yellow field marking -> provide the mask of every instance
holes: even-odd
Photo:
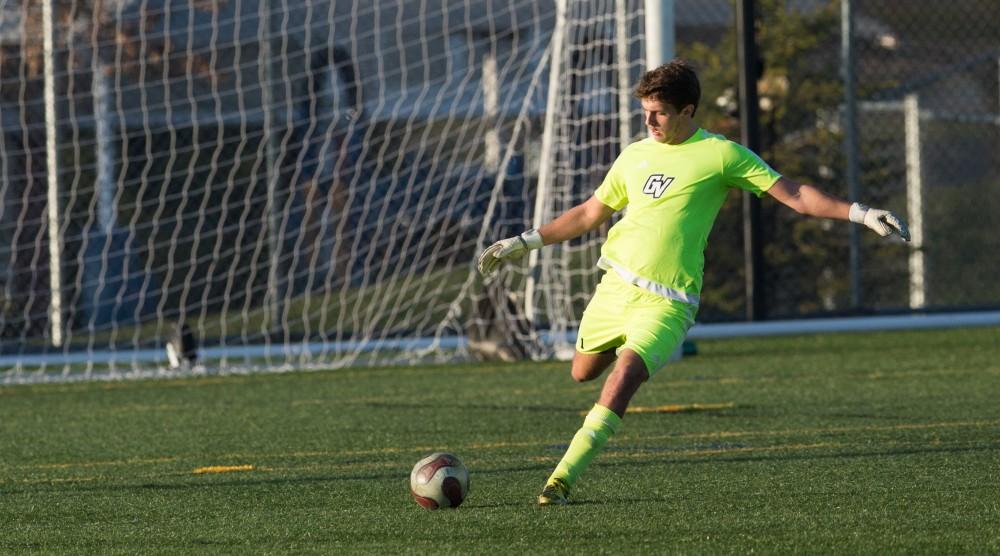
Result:
[[[726,431],[672,435],[668,435],[633,437],[624,436],[620,438],[640,440],[686,439],[707,439],[730,438],[788,436],[810,435],[817,434],[833,434],[857,432],[886,432],[906,430],[921,430],[947,428],[980,428],[1000,425],[1000,420],[991,420],[989,421],[967,421],[915,424],[883,425],[869,425],[849,427],[840,427],[797,429],[754,431]]]
[[[640,458],[654,456],[658,458],[677,456],[682,457],[697,457],[739,453],[763,453],[789,451],[801,451],[825,448],[838,448],[848,446],[842,443],[822,442],[824,443],[800,444],[784,444],[756,447],[727,447],[683,450],[675,451],[647,451],[626,453],[609,452],[609,457],[617,457]]]
[[[111,414],[122,414],[146,412],[171,411],[178,410],[180,406],[167,404],[152,405],[136,404],[125,404],[125,405],[108,408],[105,410]]]
[[[224,473],[233,472],[252,471],[256,468],[252,465],[234,465],[232,466],[214,466],[200,467],[193,470],[192,473],[197,474]]]
[[[732,402],[727,402],[723,403],[703,403],[681,404],[672,404],[657,406],[643,406],[629,407],[626,411],[627,414],[665,413],[682,413],[689,412],[718,410],[735,408],[736,404]]]
[[[70,477],[56,478],[34,479],[26,479],[19,481],[19,483],[28,484],[55,484],[79,482],[90,482],[104,479],[104,477],[94,477],[91,476],[87,477]]]
[[[137,465],[163,463],[175,461],[179,459],[178,457],[162,457],[160,458],[132,459],[90,462],[45,464],[23,465],[18,467],[24,468],[47,469],[65,469],[81,467],[106,467],[126,465]]]
[[[278,472],[301,471],[322,471],[337,470],[365,472],[371,472],[374,470],[395,470],[401,473],[409,473],[411,463],[416,462],[404,462],[393,461],[389,462],[367,462],[362,464],[355,462],[306,462],[299,464],[271,466],[272,467],[258,467],[254,469],[258,471]]]
[[[776,445],[756,447],[729,447],[674,450],[660,450],[629,452],[609,451],[603,456],[609,459],[621,458],[636,459],[656,459],[715,456],[719,455],[800,451],[848,447],[852,445],[840,443],[824,442],[823,443]],[[558,456],[546,455],[528,457],[528,461],[539,463],[547,463],[559,460]]]
[[[658,385],[671,388],[682,387],[702,386],[706,384],[717,385],[766,384],[784,382],[819,380],[826,380],[822,376],[811,374],[800,374],[789,376],[730,376],[714,378],[708,377],[701,380],[683,379],[657,381]],[[920,377],[933,377],[962,376],[972,374],[979,376],[1000,374],[1000,367],[993,367],[985,369],[938,369],[891,371],[879,371],[866,374],[859,374],[855,380],[862,380],[879,381]],[[600,389],[602,385],[595,385],[589,389],[596,391]]]
[[[736,404],[732,402],[727,402],[723,403],[707,403],[677,404],[670,404],[658,406],[643,406],[627,407],[626,414],[668,414],[718,410],[735,408]],[[585,416],[589,414],[589,410],[580,411],[580,415]]]
[[[552,440],[544,441],[535,440],[531,441],[509,442],[478,443],[469,445],[468,449],[472,450],[489,449],[499,449],[521,447],[527,447],[547,444],[551,444]]]
[[[101,475],[95,476],[48,477],[39,477],[8,479],[0,478],[0,485],[7,484],[42,485],[49,484],[75,483],[116,480],[107,476]],[[171,477],[186,477],[190,475],[190,471],[182,472],[163,472],[130,474],[127,479],[132,480],[150,480],[161,479]],[[270,470],[263,468],[257,468],[257,470]]]

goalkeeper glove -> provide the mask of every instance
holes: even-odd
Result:
[[[870,208],[860,203],[855,202],[850,206],[849,218],[851,222],[863,224],[883,237],[889,236],[894,232],[898,233],[905,241],[910,241],[910,235],[906,222],[890,211]]]
[[[489,276],[504,262],[518,259],[525,255],[528,251],[541,248],[544,244],[541,235],[535,230],[529,230],[517,236],[501,240],[491,245],[482,252],[478,259],[478,270],[484,276]]]

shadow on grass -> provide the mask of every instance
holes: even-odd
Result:
[[[19,494],[28,494],[42,491],[51,492],[70,492],[161,491],[205,489],[278,485],[301,485],[347,481],[370,481],[403,480],[406,474],[398,471],[397,473],[359,474],[354,475],[262,478],[262,477],[204,481],[174,482],[154,482],[105,484],[77,483],[40,484],[30,488],[0,488],[0,495]]]
[[[474,403],[403,402],[361,401],[356,402],[346,401],[337,403],[341,406],[352,406],[383,409],[403,409],[407,410],[422,409],[435,411],[446,410],[469,410],[515,412],[561,413],[570,413],[578,415],[582,418],[586,415],[592,404],[584,403],[570,407],[565,406]],[[747,415],[756,417],[755,406],[742,404],[722,407],[702,407],[696,404],[671,404],[656,408],[647,408],[643,411],[629,411],[628,418],[633,419],[639,418],[646,419],[656,416],[671,415],[708,415],[729,417]]]

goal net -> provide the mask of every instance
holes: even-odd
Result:
[[[40,3],[2,3],[0,70],[0,381],[52,378],[138,376],[198,370],[273,370],[490,358],[548,358],[561,352],[595,281],[596,233],[525,260],[487,285],[475,272],[475,256],[485,245],[528,228],[587,198],[640,120],[628,90],[643,68],[642,1],[315,1],[302,3],[253,0],[174,2],[159,0],[56,1],[45,11]]]

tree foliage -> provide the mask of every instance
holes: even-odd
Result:
[[[843,94],[837,47],[839,28],[839,3],[831,2],[806,10],[789,8],[784,0],[760,0],[757,4],[756,36],[763,69],[757,83],[760,100],[761,155],[780,173],[798,181],[810,183],[837,195],[846,195],[846,187],[838,170],[842,165],[842,137],[839,126],[829,123],[829,114],[835,113]],[[844,308],[849,292],[849,280],[842,268],[847,258],[847,227],[802,217],[766,198],[763,202],[762,216],[765,265],[765,294],[770,316]],[[710,320],[741,317],[745,306],[743,263],[742,202],[735,192],[720,214],[706,256],[706,275],[702,319]],[[700,41],[679,45],[678,54],[693,61],[699,70],[703,96],[699,112],[702,126],[738,141],[740,133],[737,94],[736,32],[731,32],[716,44]]]

